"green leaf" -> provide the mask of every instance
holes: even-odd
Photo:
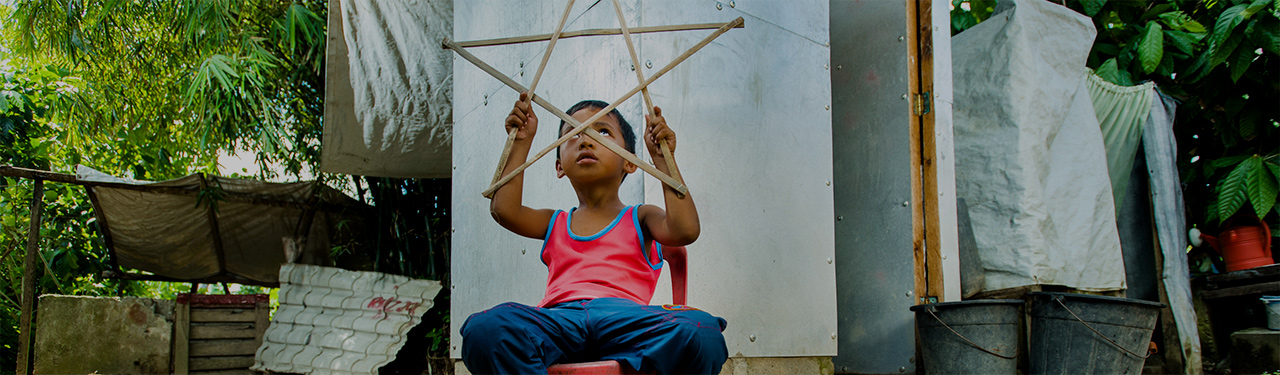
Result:
[[[1245,18],[1241,13],[1249,7],[1245,4],[1240,4],[1224,10],[1215,23],[1211,43],[1211,49],[1216,48],[1226,41],[1235,27],[1241,23]]]
[[[1274,0],[1255,0],[1240,14],[1246,19],[1257,13],[1259,11],[1265,8],[1269,4]]]
[[[1120,85],[1121,79],[1117,62],[1115,58],[1109,59],[1100,66],[1095,73],[1100,77],[1109,82]]]
[[[1090,17],[1094,17],[1100,10],[1106,4],[1107,0],[1080,0],[1081,4],[1086,15]]]
[[[1246,159],[1228,174],[1228,176],[1219,182],[1218,191],[1218,218],[1220,222],[1234,215],[1245,202],[1248,198],[1245,183],[1246,176],[1250,174],[1249,169],[1256,165]]]
[[[1257,55],[1255,52],[1256,48],[1246,44],[1243,48],[1237,48],[1230,60],[1230,75],[1233,82],[1238,82],[1239,78],[1242,77]]]
[[[1162,13],[1157,18],[1165,23],[1171,30],[1183,30],[1187,22],[1193,20],[1182,11],[1172,11],[1170,12]]]
[[[1227,60],[1245,38],[1236,37],[1234,38],[1228,38],[1221,43],[1214,47],[1212,47],[1212,55],[1207,69],[1211,70]]]
[[[1246,161],[1246,163],[1254,164],[1249,168],[1248,173],[1245,177],[1245,182],[1247,194],[1256,215],[1263,218],[1269,212],[1276,201],[1278,192],[1280,192],[1280,186],[1277,185],[1277,181],[1263,164],[1265,163],[1260,156],[1255,155]]]
[[[1263,48],[1265,51],[1277,54],[1280,54],[1280,19],[1272,17],[1260,17],[1249,24],[1244,34],[1252,41]]]
[[[1193,20],[1189,20],[1182,25],[1183,27],[1182,29],[1188,32],[1195,33],[1204,33],[1208,30],[1202,24],[1197,21]]]
[[[1159,65],[1163,56],[1163,39],[1162,28],[1159,23],[1153,21],[1149,21],[1146,28],[1145,34],[1139,43],[1137,48],[1139,60],[1141,64],[1142,72],[1148,74],[1154,72]]]
[[[1164,30],[1163,32],[1165,36],[1164,40],[1169,45],[1188,55],[1193,55],[1200,40],[1203,36],[1203,34],[1191,34],[1186,32],[1174,30]]]
[[[1237,126],[1240,137],[1246,140],[1251,140],[1258,136],[1258,130],[1257,125],[1262,115],[1262,111],[1256,107],[1245,109],[1242,114],[1237,117]]]

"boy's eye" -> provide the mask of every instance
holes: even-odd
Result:
[[[611,131],[609,129],[605,129],[603,128],[598,131],[601,134],[606,136],[611,135]]]

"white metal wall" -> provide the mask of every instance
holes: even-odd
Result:
[[[680,138],[677,159],[701,213],[702,237],[690,247],[690,304],[728,319],[726,335],[731,356],[827,356],[836,354],[836,317],[833,220],[828,8],[827,1],[625,1],[623,6],[630,27],[728,21],[740,16],[746,19],[746,29],[731,30],[651,86],[652,97]],[[546,272],[538,257],[541,241],[523,239],[500,228],[488,215],[488,201],[479,194],[489,183],[505,138],[500,124],[518,95],[467,62],[454,59],[454,221],[452,283],[453,357],[458,357],[461,340],[457,332],[468,315],[506,301],[535,304],[542,296]],[[570,38],[559,42],[539,86],[539,94],[563,109],[582,99],[614,100],[637,83],[621,36]],[[467,2],[455,3],[455,41],[551,33],[566,2]],[[577,204],[568,182],[555,179],[551,154],[525,172],[525,200],[530,206],[568,208]],[[471,48],[473,53],[527,86],[545,49],[545,43]],[[652,68],[642,67],[648,76],[711,32],[704,30],[636,36],[641,61],[652,61]],[[565,30],[618,27],[610,1],[577,3]],[[621,193],[624,202],[662,204],[659,181],[637,175],[626,180]],[[539,109],[541,126],[534,148],[544,147],[556,137],[557,118]],[[619,108],[633,124],[642,124],[641,101],[637,95]],[[653,303],[670,302],[669,283],[665,274]]]

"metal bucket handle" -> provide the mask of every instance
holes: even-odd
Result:
[[[1016,350],[1014,356],[1007,356],[999,354],[978,345],[956,331],[938,317],[935,312],[936,308],[935,306],[929,306],[926,310],[940,323],[952,333],[963,340],[971,346],[989,354],[1006,359],[1016,359],[1018,353]]]
[[[1053,300],[1063,307],[1066,311],[1087,328],[1114,346],[1126,353],[1135,357],[1145,359],[1149,357],[1152,353],[1145,355],[1139,355],[1129,350],[1095,329],[1076,314],[1071,309],[1067,307],[1063,301],[1065,298],[1061,295],[1054,295]]]

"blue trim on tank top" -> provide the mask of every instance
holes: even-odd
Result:
[[[614,228],[621,220],[621,218],[633,207],[629,207],[621,211],[609,225],[595,234],[588,236],[579,236],[574,233],[571,228],[572,218],[573,212],[577,210],[577,206],[568,211],[566,222],[566,230],[571,239],[578,241],[592,241],[606,234]]]
[[[652,270],[660,270],[666,261],[662,257],[661,244],[655,243],[655,247],[659,257],[659,262],[655,264],[651,262],[648,249],[646,246],[647,243],[643,235],[643,231],[638,220],[638,210],[640,206],[639,204],[634,206],[635,213],[633,215],[633,224],[636,232],[639,238],[642,254],[646,264],[650,266]]]
[[[563,210],[556,210],[553,215],[549,223],[545,234],[544,235],[544,241],[541,248],[540,253],[540,261],[545,265],[549,267],[549,265],[545,259],[545,250],[553,229],[559,214],[563,212]]]

